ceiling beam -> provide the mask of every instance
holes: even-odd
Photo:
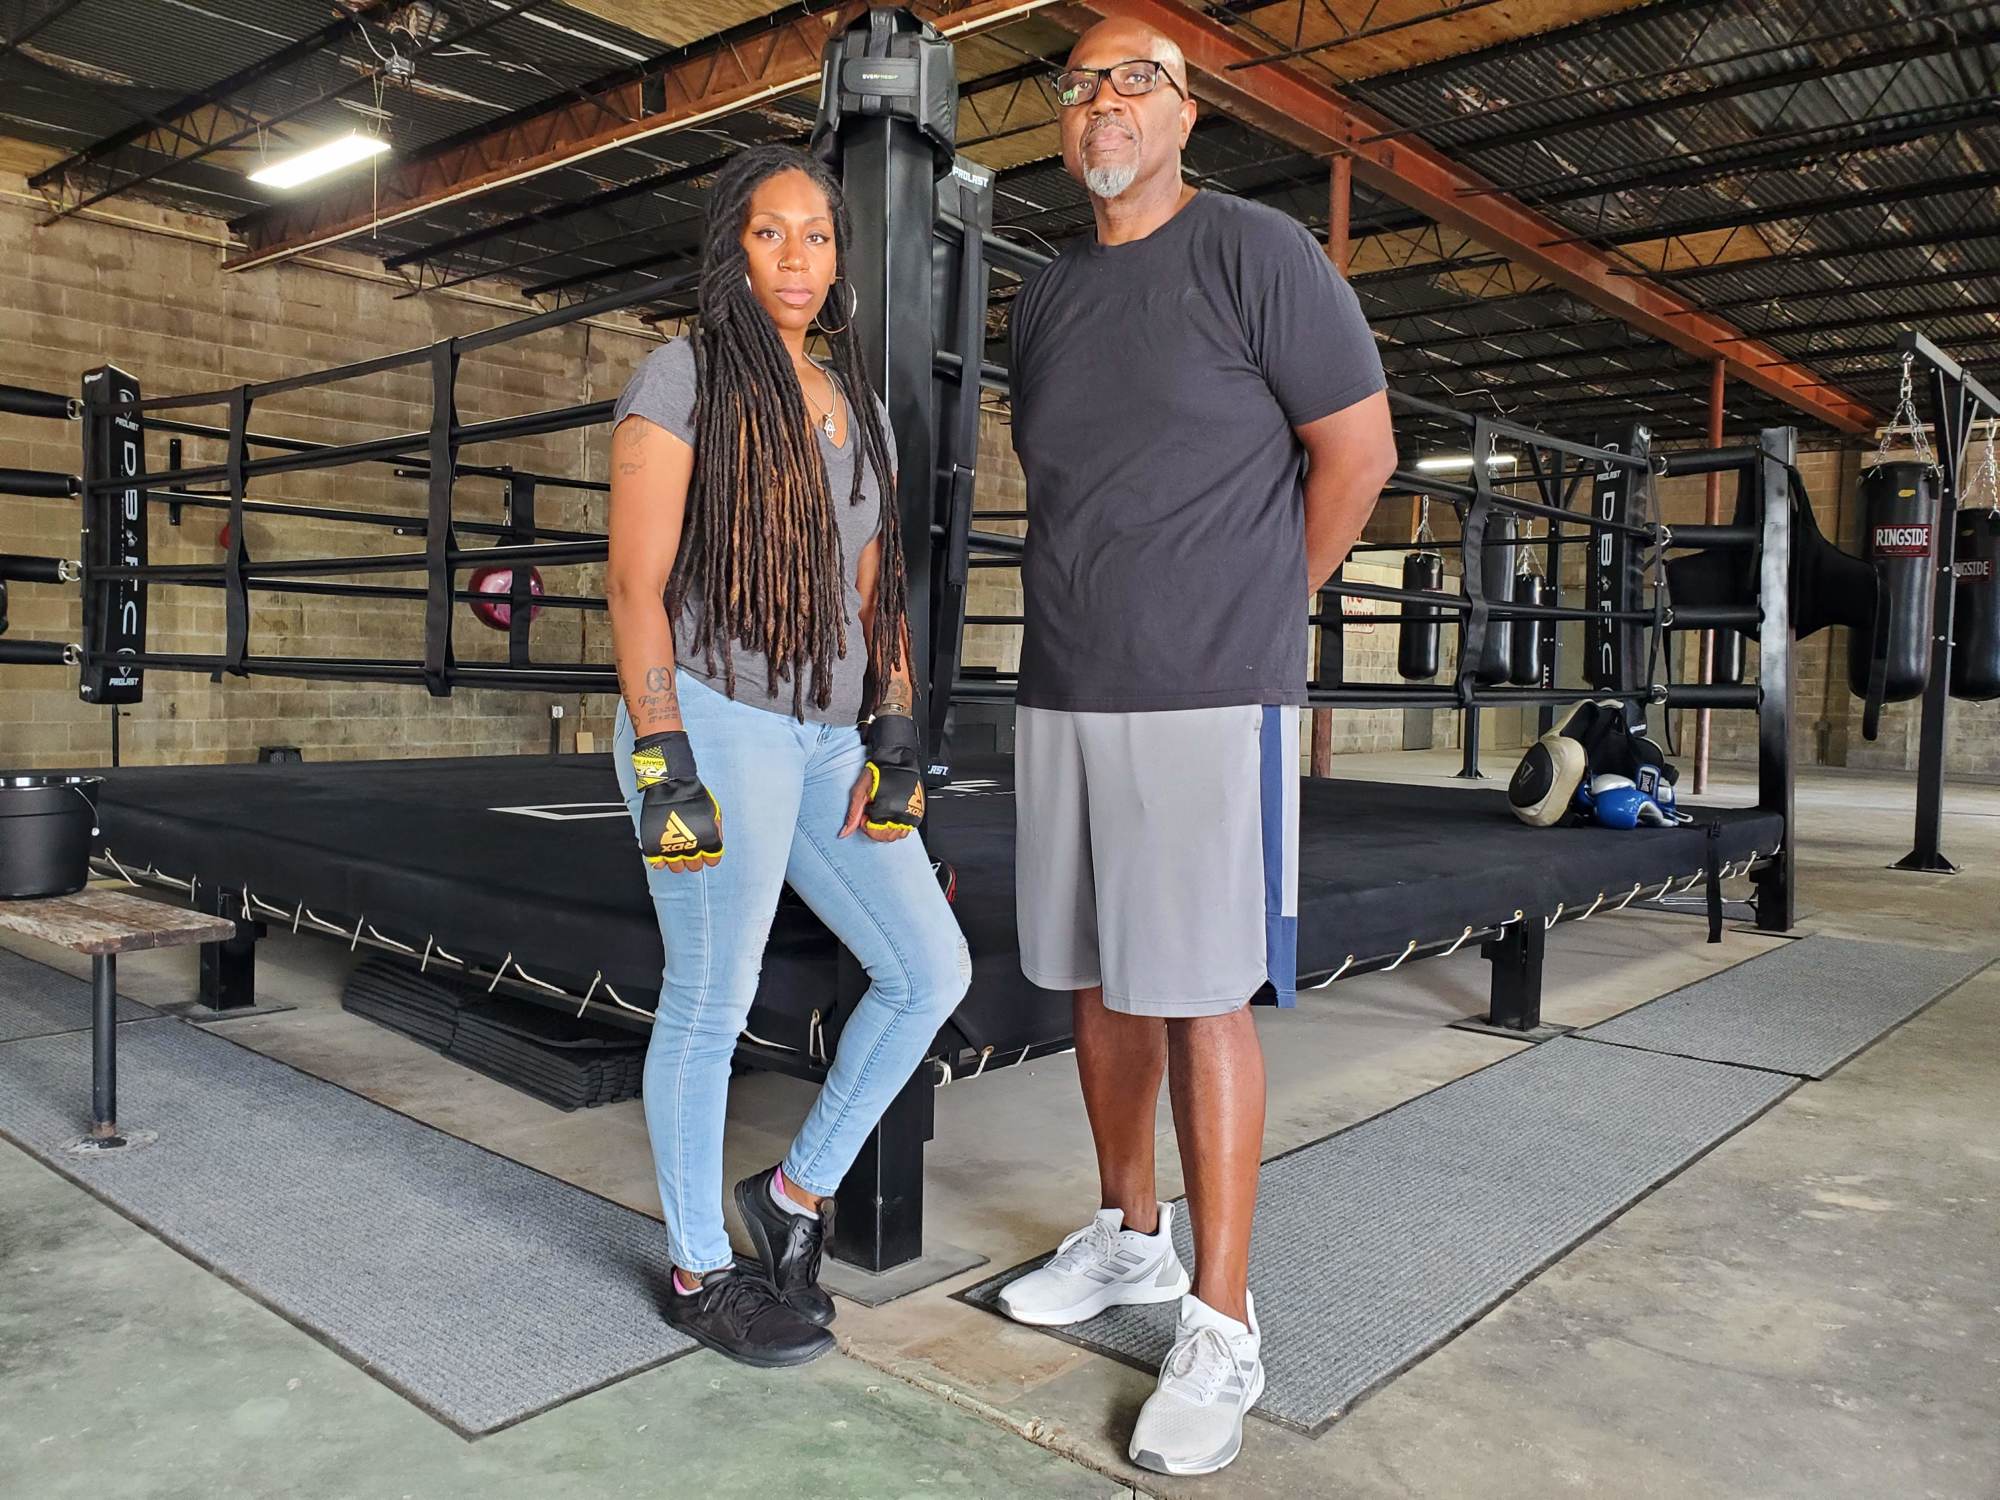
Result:
[[[1934,255],[1939,250],[1956,249],[2000,239],[2000,225],[1956,226],[1942,232],[1926,231],[1903,236],[1871,239],[1868,243],[1821,248],[1787,249],[1763,255],[1711,261],[1651,270],[1620,270],[1615,274],[1641,276],[1662,281],[1690,280],[1757,270],[1767,266],[1820,264],[1918,250]],[[1661,240],[1662,255],[1670,252],[1670,241]]]
[[[362,29],[366,21],[388,8],[394,0],[362,0],[324,27],[94,143],[29,180],[29,186],[49,198],[52,222],[159,178],[166,173],[249,139],[284,117],[261,117],[231,104],[236,95],[295,66],[312,63]],[[368,74],[349,80],[339,92],[361,88]],[[331,96],[324,94],[300,106],[300,110]]]
[[[1857,72],[1892,67],[1951,53],[1959,48],[1989,45],[1995,38],[1994,28],[1981,28],[1971,33],[1921,16],[1884,22],[1871,30],[1924,25],[1934,27],[1937,34],[1924,41],[1897,47],[1858,52],[1832,62],[1813,60],[1804,65],[1703,86],[1678,93],[1644,99],[1568,119],[1530,125],[1452,143],[1452,150],[1487,152],[1644,119],[1726,100],[1796,87]],[[1745,58],[1727,57],[1688,63],[1671,71],[1693,75],[1727,66],[1741,66]],[[1783,44],[1755,49],[1751,56],[1803,50],[1827,38],[1807,35]],[[1478,123],[1478,115],[1456,117],[1440,124]],[[1649,80],[1637,78],[1628,80],[1634,88]],[[1835,35],[1849,38],[1858,33],[1847,31]]]
[[[2000,187],[2000,168],[1946,178],[1924,177],[1915,181],[1786,203],[1766,203],[1668,223],[1582,234],[1563,229],[1559,246],[1598,240],[1614,245],[1690,236],[1812,218],[1822,215],[1943,197],[1959,193],[1987,192]]]
[[[245,249],[225,262],[225,270],[244,270],[293,257],[616,150],[788,95],[818,83],[824,45],[866,8],[857,1],[810,14],[791,10],[674,52],[598,86],[588,86],[465,141],[381,172],[379,181],[319,196],[310,202],[266,209],[232,225],[245,239]],[[1048,7],[1054,0],[969,0],[946,7],[943,0],[914,7],[947,36],[963,36],[1004,24]]]
[[[1366,141],[1393,122],[1283,65],[1232,72],[1232,65],[1258,56],[1233,31],[1168,0],[1080,0],[1050,13],[1064,24],[1080,30],[1098,17],[1129,17],[1174,40],[1188,60],[1197,94],[1279,139],[1319,155],[1352,154],[1356,178],[1554,281],[1594,306],[1702,360],[1723,360],[1730,374],[1843,432],[1862,432],[1876,425],[1873,409],[1819,379],[1813,371],[1743,337],[1741,330],[1666,289],[1638,277],[1616,276],[1613,257],[1592,245],[1570,243],[1567,228],[1492,190],[1494,185],[1420,141]]]
[[[14,50],[27,42],[75,8],[82,0],[53,0],[37,14],[30,14],[13,33],[0,37],[0,58],[4,58]]]
[[[1668,17],[1713,9],[1725,0],[1655,0],[1632,9],[1507,39],[1469,52],[1460,52],[1355,85],[1357,89],[1422,83],[1436,77],[1478,76],[1483,70],[1560,45],[1609,37],[1635,26],[1654,26]]]

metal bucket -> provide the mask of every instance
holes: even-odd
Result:
[[[0,776],[0,899],[10,900],[62,896],[81,890],[89,880],[92,842],[98,832],[95,803],[103,777],[50,773]]]

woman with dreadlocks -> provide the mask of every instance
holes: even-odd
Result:
[[[969,953],[915,830],[924,808],[909,670],[905,594],[887,414],[864,380],[843,256],[848,234],[840,187],[821,163],[789,147],[743,150],[717,175],[708,204],[696,333],[651,353],[624,392],[613,418],[608,598],[622,694],[614,760],[645,860],[667,960],[644,1074],[644,1102],[674,1269],[665,1317],[700,1343],[755,1366],[799,1364],[831,1348],[832,1301],[818,1285],[826,1201],[968,987]],[[783,1161],[738,1183],[733,1195],[765,1275],[736,1272],[721,1210],[722,1136],[732,1053],[752,1003],[777,902],[787,881],[865,967],[872,985],[844,1024],[829,1075]],[[807,354],[815,330],[832,353],[824,365]]]

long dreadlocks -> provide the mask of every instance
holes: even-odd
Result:
[[[719,651],[727,690],[734,693],[733,645],[764,653],[770,668],[767,690],[775,697],[782,674],[793,680],[793,714],[803,718],[806,671],[812,674],[811,702],[823,710],[830,701],[833,663],[847,654],[843,559],[826,469],[788,350],[749,285],[742,236],[755,189],[782,171],[803,171],[826,196],[834,223],[837,276],[844,277],[849,223],[839,183],[822,163],[790,146],[761,146],[740,151],[717,173],[707,209],[696,334],[695,456],[683,537],[666,596],[673,618],[690,599],[700,607],[695,641],[713,675]],[[848,504],[862,503],[863,459],[875,471],[882,507],[880,574],[868,650],[876,694],[901,660],[907,600],[900,531],[889,444],[850,319],[827,336],[835,375],[860,442]]]

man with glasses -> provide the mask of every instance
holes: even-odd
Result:
[[[1279,211],[1183,183],[1180,158],[1197,116],[1179,49],[1141,24],[1112,19],[1084,35],[1057,80],[1065,167],[1089,192],[1097,226],[1025,285],[1012,310],[1013,435],[1026,475],[1029,513],[1017,727],[1018,901],[1023,972],[1040,987],[1073,991],[1079,1073],[1098,1158],[1102,1208],[1045,1267],[1011,1284],[1000,1300],[1011,1317],[1043,1326],[1076,1323],[1114,1305],[1179,1301],[1177,1334],[1130,1441],[1135,1463],[1175,1475],[1213,1472],[1236,1457],[1245,1414],[1262,1390],[1261,1332],[1246,1282],[1264,1119],[1264,1067],[1248,1002],[1261,991],[1288,1005],[1294,998],[1299,707],[1305,700],[1308,601],[1357,539],[1396,460],[1380,361],[1355,296],[1302,225]],[[1173,1246],[1169,1209],[1155,1197],[1155,1122],[1161,1077],[1168,1076],[1196,1249],[1191,1278]]]

